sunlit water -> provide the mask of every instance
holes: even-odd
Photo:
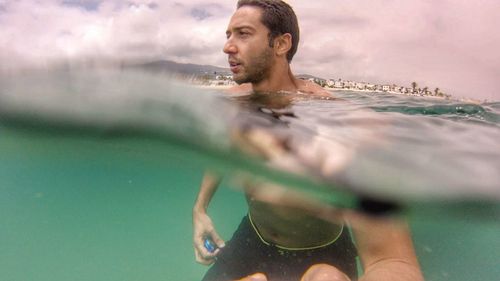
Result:
[[[235,187],[230,176],[234,171],[247,170],[283,184],[300,188],[343,207],[357,209],[362,197],[394,202],[401,206],[411,225],[415,246],[427,280],[496,280],[500,272],[500,242],[498,238],[500,210],[500,103],[473,105],[452,101],[376,93],[334,92],[336,100],[314,99],[303,96],[291,98],[287,93],[275,95],[271,102],[267,96],[227,98],[219,91],[198,89],[145,73],[93,69],[89,71],[51,71],[2,74],[0,80],[0,280],[200,280],[206,268],[195,263],[191,239],[191,210],[205,167],[212,167],[228,174],[222,187]],[[233,134],[250,129],[258,129],[287,143],[289,156],[275,164],[285,170],[276,170],[241,151],[241,143],[233,139]],[[236,188],[221,188],[212,202],[210,212],[219,231],[228,240],[246,210],[246,202]],[[300,176],[286,172],[298,167]]]

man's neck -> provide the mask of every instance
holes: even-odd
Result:
[[[276,64],[274,68],[270,70],[269,77],[257,83],[252,83],[252,90],[255,92],[273,92],[286,91],[295,92],[299,89],[295,78],[287,61],[282,63]]]

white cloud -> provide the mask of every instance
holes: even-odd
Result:
[[[301,46],[293,63],[296,72],[313,74],[328,78],[343,78],[379,82],[396,83],[409,85],[413,81],[432,87],[439,87],[455,95],[494,99],[500,99],[496,80],[500,70],[500,34],[496,30],[500,23],[496,13],[500,8],[500,2],[494,0],[466,1],[398,1],[376,0],[367,1],[293,0],[289,2],[294,6],[301,24]],[[103,56],[113,58],[171,59],[183,62],[224,65],[226,60],[221,50],[225,39],[224,32],[228,21],[237,1],[165,0],[122,1],[116,0],[101,1],[57,0],[40,1],[28,0],[12,1],[0,0],[0,53],[1,67],[23,63],[43,64],[55,58],[77,58],[87,56]]]
[[[87,9],[85,1],[66,1],[64,5],[57,1],[22,1],[1,4],[5,12],[0,17],[0,45],[2,60],[14,64],[20,61],[42,63],[55,58],[72,58],[86,56],[101,56],[119,58],[169,58],[183,61],[196,60],[207,63],[217,63],[217,57],[222,57],[220,51],[224,36],[221,26],[225,26],[228,17],[233,9],[215,3],[211,4],[202,1],[185,3],[186,2],[162,1],[157,3],[149,1],[104,1],[98,5],[96,0],[91,3],[92,9]],[[200,13],[205,13],[200,17]]]
[[[370,1],[315,1],[310,5],[304,1],[294,1],[299,16],[302,20],[302,30],[304,34],[303,52],[299,54],[296,63],[298,69],[329,77],[339,77],[369,80],[376,82],[398,83],[408,85],[413,81],[432,87],[438,87],[456,95],[482,98],[499,99],[500,94],[497,90],[496,78],[500,72],[500,55],[497,51],[500,46],[500,36],[496,29],[500,22],[496,14],[500,7],[500,3],[496,1],[459,2],[455,1],[395,1],[374,0]],[[311,61],[317,62],[311,67]],[[324,12],[325,7],[332,7]]]

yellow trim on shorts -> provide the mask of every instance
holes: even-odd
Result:
[[[304,247],[294,248],[281,246],[276,244],[272,244],[266,241],[261,235],[255,225],[252,219],[250,212],[249,211],[248,215],[250,223],[259,238],[265,245],[272,246],[285,250],[295,251],[300,250],[312,250],[322,248],[330,245],[336,242],[340,237],[343,232],[344,228],[344,224],[342,224],[341,229],[338,235],[331,241],[321,245],[310,247]]]

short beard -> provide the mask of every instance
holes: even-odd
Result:
[[[246,71],[245,75],[240,78],[236,78],[234,79],[237,84],[250,83],[254,84],[260,82],[269,76],[271,67],[273,63],[273,50],[268,48],[262,52],[262,53],[255,57],[251,58],[249,64],[245,67],[245,71]]]

